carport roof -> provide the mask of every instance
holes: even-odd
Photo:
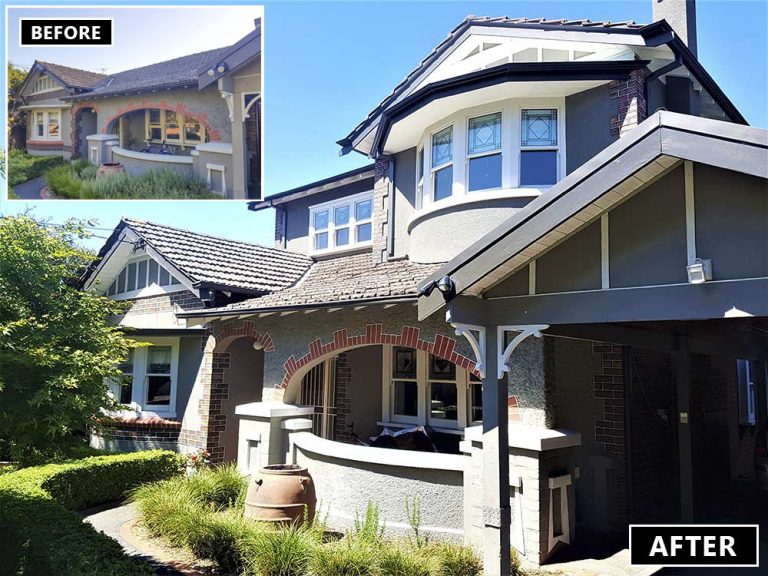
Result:
[[[421,286],[427,285],[446,275],[452,278],[456,287],[455,295],[463,294],[477,296],[526,262],[552,247],[557,239],[572,233],[574,226],[570,225],[571,232],[557,231],[575,217],[585,221],[599,216],[601,209],[596,205],[602,202],[607,206],[680,160],[693,161],[768,179],[768,131],[735,124],[661,111],[648,118],[629,134],[608,147],[435,272]],[[419,314],[422,319],[447,304],[439,291],[435,290],[430,295],[419,298]]]

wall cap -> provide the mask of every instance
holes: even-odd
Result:
[[[308,418],[294,418],[292,419],[284,420],[281,424],[281,428],[286,430],[293,431],[300,431],[311,430],[313,426],[312,420]]]
[[[181,156],[158,154],[153,154],[140,152],[129,150],[115,146],[113,146],[112,151],[114,155],[150,162],[181,164],[193,164],[193,160],[191,156]]]
[[[294,416],[304,416],[314,413],[314,408],[310,406],[300,406],[275,402],[253,402],[255,403],[244,404],[236,406],[235,412],[237,416],[242,416],[264,418],[282,418]]]
[[[563,429],[552,429],[509,423],[509,447],[537,451],[543,451],[578,446],[582,444],[580,433]],[[467,447],[472,443],[482,444],[482,425],[465,428],[465,439],[468,443],[463,446]]]
[[[203,143],[196,146],[195,150],[209,153],[232,154],[233,152],[233,147],[231,143],[217,142],[210,142],[206,143]]]
[[[93,134],[85,137],[89,141],[106,141],[119,140],[119,136],[112,134]]]

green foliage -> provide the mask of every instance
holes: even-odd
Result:
[[[121,498],[126,489],[145,479],[158,480],[180,472],[179,456],[169,452],[153,451],[142,453],[95,457],[68,463],[31,467],[0,476],[0,574],[21,574],[32,576],[54,574],[60,576],[147,576],[153,573],[145,563],[124,554],[119,544],[82,521],[79,516],[66,507],[77,509]]]
[[[123,306],[93,292],[78,290],[78,278],[93,259],[92,254],[76,246],[75,241],[88,235],[80,222],[69,221],[63,225],[51,225],[27,215],[0,218],[0,438],[10,445],[13,459],[24,462],[58,451],[77,435],[82,439],[90,427],[97,427],[102,411],[117,408],[108,392],[107,379],[119,376],[117,366],[125,357],[132,343],[110,321],[110,317],[121,312]]]
[[[407,518],[412,531],[412,535],[409,539],[415,547],[419,548],[426,545],[428,542],[428,537],[427,537],[421,533],[421,516],[420,501],[418,496],[414,496],[412,500],[406,497],[405,505]]]
[[[379,562],[381,576],[432,576],[429,566],[430,557],[420,551],[410,547],[398,546],[390,546],[382,550],[381,558]]]
[[[316,547],[310,563],[310,571],[313,576],[377,576],[378,549],[370,543],[354,539],[346,539],[342,541]]]
[[[11,149],[8,155],[8,184],[9,190],[17,185],[42,175],[49,170],[63,163],[63,159],[59,156],[32,156],[21,150]]]
[[[302,526],[291,525],[262,530],[254,541],[248,555],[248,573],[257,576],[306,576],[313,555],[319,543],[311,531]]]
[[[433,553],[436,566],[436,573],[440,576],[479,576],[482,572],[482,562],[473,549],[469,547],[451,543],[442,543],[435,546]]]
[[[187,485],[192,497],[198,501],[210,504],[217,508],[234,507],[238,500],[243,501],[247,487],[248,481],[237,469],[236,464],[232,463],[219,466],[215,468],[204,468],[194,475],[187,479]]]
[[[7,66],[7,75],[6,73],[8,92],[7,106],[8,130],[14,125],[22,122],[24,117],[22,111],[15,109],[20,90],[26,77],[26,72],[8,61]]]
[[[255,522],[243,517],[242,512],[234,510],[229,510],[222,512],[210,512],[202,514],[197,525],[192,527],[188,539],[188,546],[197,557],[215,561],[224,572],[240,573],[249,561],[253,549],[258,548],[258,541],[264,529]]]
[[[380,511],[378,505],[371,501],[368,501],[364,517],[361,520],[356,510],[354,522],[354,538],[359,541],[369,544],[374,544],[378,543],[383,539],[385,528],[385,523],[380,520]]]
[[[221,199],[221,196],[211,192],[206,183],[198,179],[190,177],[168,169],[151,170],[134,176],[126,172],[96,177],[98,167],[85,160],[77,160],[57,167],[47,172],[46,177],[47,184],[56,195],[66,198],[95,199]]]

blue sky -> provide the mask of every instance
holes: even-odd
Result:
[[[346,135],[449,31],[468,14],[575,18],[650,21],[652,0],[633,1],[503,2],[264,2],[264,71],[265,193],[271,194],[366,164],[368,159],[354,153],[340,159],[335,141]],[[768,1],[697,1],[699,59],[753,126],[768,127]],[[249,213],[242,202],[120,202],[50,201],[36,203],[35,213],[59,221],[69,217],[97,218],[103,227],[115,226],[121,214],[243,240],[271,244],[273,237],[273,216],[271,210]],[[178,36],[170,35],[168,40],[152,38],[152,29],[143,23],[135,34],[137,47],[122,55],[128,64],[112,56],[99,66],[127,67],[178,55],[169,51]],[[204,31],[181,54],[204,50],[223,43],[209,44]],[[5,214],[18,212],[31,203],[13,202],[2,206]],[[61,62],[64,50],[49,58]],[[89,244],[94,248],[101,242],[97,238]],[[205,24],[202,29],[209,32],[215,27]],[[232,42],[240,37],[232,32]]]

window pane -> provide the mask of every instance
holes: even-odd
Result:
[[[328,248],[328,236],[327,232],[323,232],[315,235],[315,250],[320,250]]]
[[[171,354],[171,346],[153,346],[148,348],[147,367],[147,374],[170,374]]]
[[[394,414],[414,417],[418,416],[418,383],[409,381],[394,381]]]
[[[133,372],[134,353],[134,349],[129,349],[128,354],[124,362],[119,365],[119,370],[125,374],[132,374]]]
[[[126,291],[126,279],[127,273],[125,268],[123,268],[118,277],[118,286],[117,293],[122,293]]]
[[[170,405],[171,389],[171,378],[168,376],[149,376],[147,379],[147,400],[146,404],[151,405]]]
[[[162,286],[166,286],[170,284],[170,275],[168,271],[161,267],[160,266],[159,275],[159,284]]]
[[[501,149],[501,113],[496,113],[469,119],[468,144],[468,154],[474,154]]]
[[[349,221],[350,210],[348,205],[343,206],[339,206],[334,209],[334,222],[336,226],[341,226],[346,225]]]
[[[452,165],[434,172],[433,176],[434,184],[434,197],[435,201],[450,197],[452,193],[453,173]]]
[[[356,214],[355,215],[356,220],[359,221],[370,219],[372,216],[372,200],[364,200],[366,201],[357,202],[355,209]]]
[[[343,246],[349,244],[349,228],[345,228],[341,229],[337,229],[335,233],[335,246]]]
[[[538,62],[538,52],[537,48],[527,48],[513,54],[512,61],[515,62]]]
[[[432,137],[432,167],[436,167],[452,160],[452,125],[436,133]]]
[[[544,109],[540,110],[522,110],[522,146],[526,147],[539,146],[557,146],[557,110],[553,109]]]
[[[130,404],[132,400],[132,391],[133,375],[124,375],[120,378],[119,385],[119,389],[118,402],[125,404]]]
[[[502,154],[493,154],[493,155],[477,157],[469,159],[469,191],[483,190],[497,188],[501,188],[502,158]]]
[[[430,382],[430,417],[436,419],[453,420],[457,420],[457,387],[455,383],[450,383]]]
[[[156,109],[151,109],[149,112],[149,122],[152,123],[160,123],[161,121],[161,114],[160,110]]]
[[[415,349],[402,347],[394,347],[392,361],[393,359],[392,373],[394,378],[416,379],[417,367],[417,358]]]
[[[59,137],[59,116],[58,112],[50,112],[48,118],[48,137]]]
[[[202,127],[199,121],[189,117],[185,117],[185,140],[189,141],[200,142],[202,139]]]
[[[137,263],[132,263],[128,265],[128,276],[126,290],[129,291],[135,290],[136,284],[136,279]]]
[[[358,243],[371,241],[372,237],[372,225],[369,223],[357,225],[357,241]]]
[[[171,285],[179,285],[181,284],[179,280],[176,277],[172,276],[171,277]]]
[[[158,280],[158,263],[153,260],[149,260],[149,285],[153,284],[157,284]]]
[[[180,126],[178,120],[177,113],[172,111],[166,111],[166,139],[171,140],[180,140],[181,133],[180,132]]]
[[[482,421],[482,386],[479,384],[472,384],[470,387],[470,404],[471,408],[470,419],[473,422]]]
[[[161,140],[162,138],[162,131],[160,127],[151,127],[150,130],[150,139],[153,140]]]
[[[432,355],[430,355],[429,375],[430,379],[455,380],[456,378],[456,365],[448,360]]]
[[[557,151],[553,150],[547,150],[543,151],[521,151],[520,182],[520,186],[543,185],[551,185],[557,183]]]
[[[107,295],[110,296],[114,295],[116,292],[117,284],[117,280],[114,280],[110,286],[108,290]]]
[[[315,230],[325,230],[328,226],[328,211],[323,211],[314,213],[314,226]]]
[[[559,61],[561,62],[569,60],[569,54],[568,50],[563,50],[543,48],[542,51],[542,62],[552,62]]]
[[[147,260],[143,260],[138,263],[137,275],[137,287],[138,289],[146,287],[147,283]]]

